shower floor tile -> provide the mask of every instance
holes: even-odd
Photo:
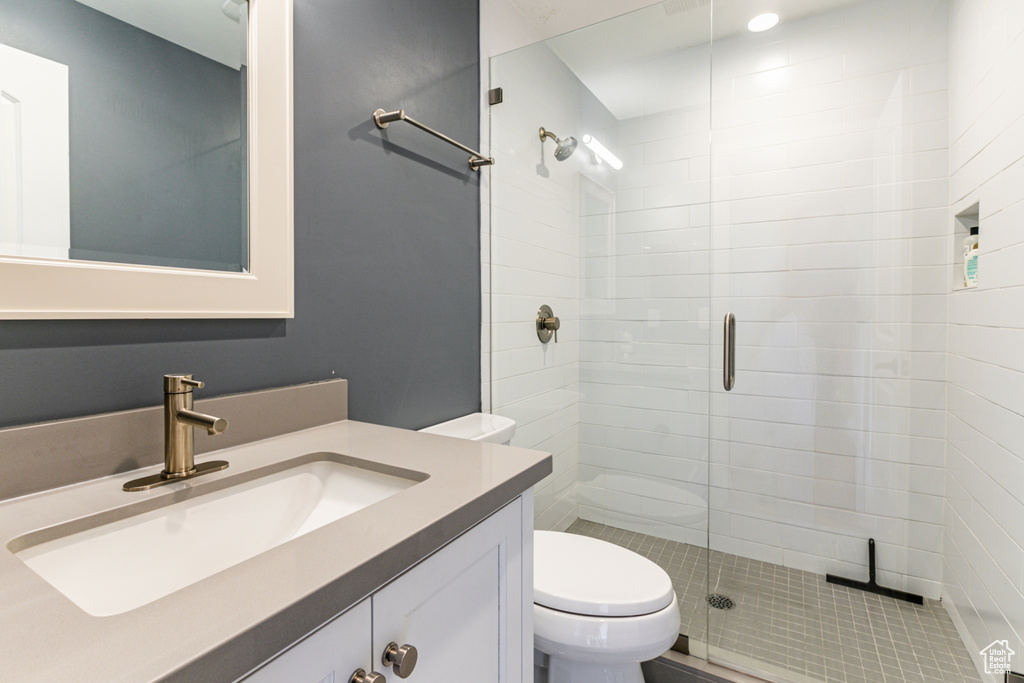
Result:
[[[662,539],[578,519],[567,531],[601,539],[633,550],[657,563],[671,576],[680,605],[682,634],[711,648],[746,657],[796,675],[804,680],[845,683],[977,683],[980,678],[946,611],[938,601],[928,600],[921,606],[825,582],[824,576],[716,551]],[[736,605],[730,610],[709,609],[705,600],[707,593],[727,595]]]

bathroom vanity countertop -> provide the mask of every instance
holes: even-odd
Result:
[[[232,463],[227,470],[144,492],[126,493],[120,489],[125,481],[160,470],[152,467],[0,502],[0,650],[0,679],[23,682],[69,680],[110,683],[117,681],[233,681],[370,594],[513,499],[551,472],[551,455],[535,451],[462,440],[346,420],[198,456],[197,462],[222,458]],[[7,546],[22,535],[72,520],[154,499],[175,500],[175,492],[212,483],[315,451],[337,453],[428,475],[427,479],[397,494],[160,599],[122,614],[103,617],[90,616],[31,570]]]

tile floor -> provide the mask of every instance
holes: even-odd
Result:
[[[785,679],[834,683],[976,683],[980,678],[944,607],[937,601],[926,600],[922,606],[824,582],[824,576],[711,550],[709,563],[707,549],[577,519],[567,531],[610,541],[640,553],[660,565],[672,577],[682,614],[681,633],[708,647],[713,658],[767,665],[755,667],[765,672],[782,671]],[[728,595],[736,604],[731,610],[708,609],[705,599],[710,570],[710,592]]]

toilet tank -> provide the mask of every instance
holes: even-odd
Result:
[[[478,413],[474,413],[419,430],[423,432],[472,440],[508,445],[514,435],[516,423],[512,419],[498,415]]]

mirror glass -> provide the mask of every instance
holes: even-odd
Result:
[[[236,272],[249,271],[246,54],[248,11],[246,0],[0,0],[0,255],[106,262]]]

